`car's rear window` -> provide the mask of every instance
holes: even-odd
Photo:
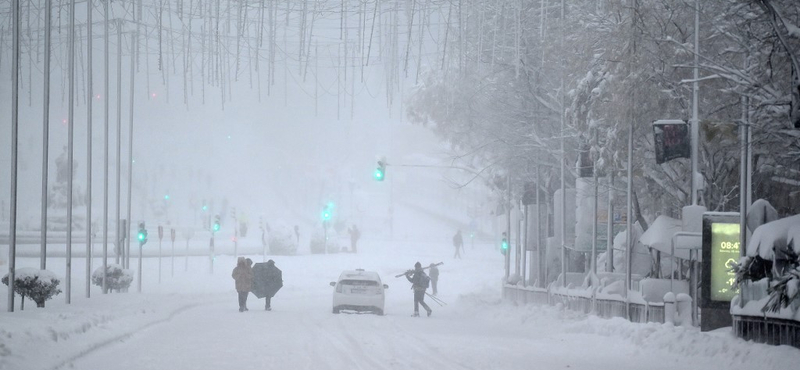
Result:
[[[344,285],[357,286],[378,286],[378,282],[370,280],[342,280],[341,279],[340,284]]]

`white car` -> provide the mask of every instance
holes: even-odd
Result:
[[[371,271],[366,271],[361,269],[343,271],[340,275],[337,282],[331,282],[330,285],[334,287],[332,313],[337,314],[344,310],[348,311],[367,312],[371,312],[380,315],[384,315],[384,309],[385,297],[384,290],[388,289],[388,285],[382,283],[378,273]]]

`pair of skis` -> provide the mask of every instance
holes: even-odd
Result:
[[[409,273],[413,272],[415,270],[407,270],[406,272],[396,275],[395,274],[395,278],[398,278],[404,276]],[[434,266],[438,266],[443,265],[443,262],[441,262],[433,264]],[[430,266],[427,266],[422,268],[423,271],[430,268]]]

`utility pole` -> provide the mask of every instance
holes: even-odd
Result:
[[[116,190],[115,195],[116,205],[115,209],[116,215],[116,231],[115,239],[116,251],[115,256],[116,263],[120,263],[121,257],[124,265],[124,251],[123,233],[120,216],[121,210],[121,143],[122,95],[122,23],[119,19],[116,23],[117,33],[117,117],[116,140],[116,182],[115,180]]]
[[[93,0],[87,0],[87,185],[86,232],[86,280],[85,285],[87,298],[91,297],[91,280],[92,258],[92,114],[93,98],[94,98],[92,77],[93,73],[92,65],[92,41],[93,37],[92,28],[92,14],[94,9]]]
[[[11,149],[11,183],[10,206],[9,257],[8,276],[9,280],[8,287],[8,312],[14,312],[14,295],[16,244],[17,195],[18,153],[18,135],[19,113],[19,72],[20,50],[20,29],[21,25],[20,4],[20,0],[12,0],[13,35],[12,58],[12,86]]]
[[[74,113],[75,53],[75,6],[76,0],[71,0],[70,5],[69,64],[69,68],[68,121],[68,185],[67,189],[68,193],[67,204],[67,230],[66,253],[65,293],[66,303],[71,304],[71,276],[72,242],[73,212],[73,195],[74,175],[73,171],[74,151]]]
[[[47,226],[48,190],[49,128],[50,87],[51,41],[52,5],[52,0],[45,0],[45,47],[44,58],[43,117],[43,155],[42,168],[41,227],[40,262],[40,270],[46,270],[47,248]]]
[[[130,226],[131,217],[132,193],[132,170],[134,162],[133,157],[133,141],[134,93],[135,71],[134,66],[137,48],[138,35],[131,33],[131,42],[129,74],[129,106],[130,112],[129,116],[128,169],[127,209],[127,217]],[[130,268],[130,237],[127,237],[126,254],[126,260],[125,264],[126,268]],[[130,230],[125,230],[126,234],[130,234]]]
[[[103,267],[102,288],[103,294],[108,294],[107,283],[108,244],[108,195],[109,155],[109,58],[109,29],[110,25],[109,12],[110,0],[104,1],[104,191],[103,214]]]
[[[566,57],[564,53],[565,26],[565,1],[561,0],[561,34],[560,38],[562,63],[560,89],[561,106],[560,119],[561,120],[560,127],[561,171],[560,175],[561,181],[561,227],[560,231],[561,249],[561,262],[562,284],[563,288],[567,286],[566,279],[567,270],[566,233],[566,182],[565,178],[566,166],[565,135],[565,106],[566,102],[565,95],[565,73]]]
[[[691,147],[692,151],[691,155],[692,159],[691,194],[692,205],[698,205],[698,200],[699,182],[700,178],[698,154],[699,156],[699,120],[698,115],[699,73],[698,69],[699,61],[699,4],[700,0],[695,0],[695,14],[694,37],[694,60],[693,75],[692,94],[692,123],[691,127],[692,131]]]

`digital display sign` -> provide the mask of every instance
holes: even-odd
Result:
[[[733,263],[738,263],[740,255],[740,225],[737,223],[727,223],[715,222],[711,224],[711,258],[710,297],[712,301],[719,301],[730,302],[735,295],[738,294],[738,290],[731,289],[736,275],[731,271]]]

